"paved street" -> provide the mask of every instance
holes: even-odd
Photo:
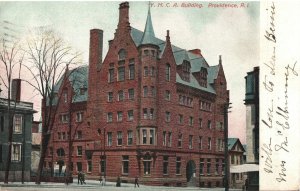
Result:
[[[142,185],[141,184],[139,188],[134,188],[134,184],[128,184],[122,183],[121,187],[115,187],[115,183],[113,182],[107,182],[105,186],[101,186],[99,182],[99,181],[90,180],[86,180],[87,184],[83,185],[78,185],[77,183],[77,179],[74,179],[74,183],[67,186],[67,185],[60,183],[43,183],[40,185],[36,185],[32,182],[23,184],[19,183],[10,183],[7,185],[2,184],[4,183],[0,183],[0,191],[13,191],[24,190],[28,191],[53,190],[57,191],[74,190],[86,190],[90,191],[97,190],[105,190],[116,191],[131,190],[150,191],[154,190],[165,191],[174,190],[178,191],[183,190],[189,190],[191,191],[196,190],[209,191],[207,190],[218,191],[224,191],[224,189],[222,188],[202,188],[200,189],[196,187],[172,187],[150,186],[146,186]],[[232,191],[240,191],[242,190],[234,189],[229,189]]]

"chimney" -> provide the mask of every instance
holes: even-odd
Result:
[[[197,55],[202,56],[201,51],[200,49],[193,49],[188,51],[190,52]]]
[[[89,60],[89,66],[90,70],[98,70],[101,68],[102,60],[103,41],[103,31],[99,29],[94,29],[90,30],[90,41]]]
[[[130,29],[129,18],[129,4],[128,2],[124,2],[119,5],[119,19],[118,28],[127,28],[129,27]]]
[[[11,100],[18,102],[20,102],[21,94],[21,79],[13,79],[12,82],[11,96]]]

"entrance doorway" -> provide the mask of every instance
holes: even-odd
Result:
[[[186,168],[186,174],[187,182],[192,182],[194,177],[196,176],[196,166],[194,161],[193,160],[189,160],[191,161],[188,161]]]

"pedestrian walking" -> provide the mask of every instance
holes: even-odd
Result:
[[[139,188],[138,177],[136,175],[135,180],[135,187],[138,186]]]
[[[117,178],[116,187],[121,187],[121,179],[119,175]]]
[[[85,185],[86,184],[85,179],[85,174],[86,173],[82,172],[82,177],[81,175],[82,181]]]
[[[245,191],[248,191],[249,181],[248,183],[248,178],[246,178],[245,183]]]
[[[80,181],[81,185],[82,185],[82,172],[80,170],[78,173],[78,185]]]

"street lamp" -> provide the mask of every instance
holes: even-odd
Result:
[[[225,173],[224,177],[225,191],[229,191],[229,172],[228,155],[228,113],[229,111],[227,110],[231,108],[229,101],[224,104],[224,137],[225,153]]]

